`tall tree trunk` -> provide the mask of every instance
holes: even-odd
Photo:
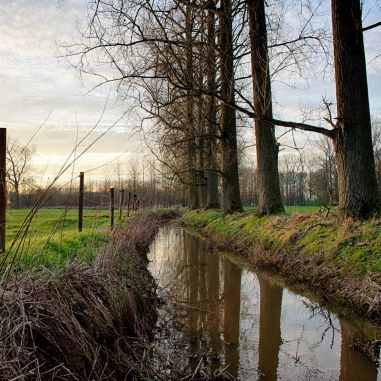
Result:
[[[20,200],[19,187],[19,183],[17,182],[16,181],[14,185],[15,193],[15,207],[16,209],[20,209]]]
[[[203,119],[203,104],[202,97],[200,97],[200,103],[199,107],[202,107],[200,110],[199,127],[200,135],[198,147],[198,166],[199,164],[198,172],[198,176],[197,184],[199,192],[199,203],[201,207],[206,207],[207,203],[207,185],[205,157],[205,120]]]
[[[198,116],[197,121],[199,134],[198,143],[198,176],[197,185],[199,193],[199,202],[201,207],[206,207],[207,197],[207,180],[206,176],[205,149],[205,135],[206,131],[205,112],[205,105],[204,98],[201,94],[202,89],[204,84],[204,73],[203,71],[205,67],[204,63],[203,50],[203,37],[201,37],[201,42],[199,52],[200,57],[199,62],[198,69],[198,86],[200,94],[198,100]]]
[[[199,206],[199,197],[197,189],[197,151],[195,139],[194,101],[194,97],[193,54],[193,50],[192,46],[193,38],[192,33],[193,27],[192,4],[188,3],[186,7],[185,21],[186,45],[186,71],[187,93],[187,137],[188,141],[187,146],[188,166],[189,172],[188,181],[189,193],[188,206],[192,209],[197,209]]]
[[[234,106],[235,101],[234,86],[234,68],[233,61],[234,57],[233,46],[232,19],[232,4],[231,0],[221,0],[220,13],[220,31],[219,35],[220,45],[220,70],[221,96],[222,100],[220,121],[221,137],[222,159],[223,187],[223,207],[225,213],[239,212],[243,211],[240,195],[238,168],[238,156],[236,126],[236,112]]]
[[[261,215],[266,214],[282,213],[284,210],[281,198],[278,165],[278,155],[279,149],[275,137],[275,131],[274,126],[259,119],[255,119],[255,126],[257,169],[258,207],[257,213]],[[266,118],[272,119],[272,100],[268,51],[265,9],[265,0],[247,0],[250,29],[250,36],[253,88],[254,102],[255,111]]]
[[[366,67],[363,39],[360,0],[332,0],[332,13],[337,105],[337,126],[334,142],[338,173],[339,205],[340,210],[347,216],[365,218],[379,210],[379,202],[374,158],[373,154]]]
[[[219,208],[218,180],[217,149],[217,109],[216,98],[212,95],[207,96],[206,124],[207,132],[208,136],[206,140],[207,166],[207,200],[206,209]],[[216,77],[216,65],[215,40],[216,36],[215,27],[215,13],[212,11],[208,11],[208,43],[207,66],[207,87],[209,94],[215,94],[217,90]],[[215,0],[209,0],[208,5],[212,9],[216,4]]]

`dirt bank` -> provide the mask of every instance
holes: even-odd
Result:
[[[184,211],[180,220],[182,224],[191,227],[207,239],[212,246],[233,251],[243,255],[249,265],[279,273],[289,284],[300,284],[316,294],[323,304],[348,307],[354,314],[371,319],[379,324],[381,320],[381,224],[379,220],[360,222],[349,220],[343,220],[333,215],[326,218],[319,215],[297,215],[259,218],[250,213],[225,216],[219,211]]]

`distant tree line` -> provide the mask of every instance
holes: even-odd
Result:
[[[84,208],[104,210],[109,208],[110,200],[110,188],[114,186],[115,198],[115,208],[118,209],[121,201],[121,192],[124,188],[124,199],[123,206],[125,210],[130,206],[130,210],[143,208],[180,206],[184,203],[181,194],[177,191],[173,189],[164,188],[156,184],[154,185],[148,181],[143,183],[140,181],[134,184],[130,181],[125,181],[119,185],[113,181],[106,180],[102,181],[93,181],[86,183],[84,191]],[[10,189],[9,194],[10,208],[31,208],[43,193],[45,193],[43,207],[52,208],[75,208],[78,206],[79,190],[78,181],[69,186],[61,186],[51,187],[47,192],[45,187],[38,187],[30,188],[18,194],[18,198],[14,190]],[[19,200],[17,205],[16,200]]]
[[[129,192],[131,210],[134,205],[134,194],[139,201],[139,207],[165,207],[177,205],[187,206],[187,190],[182,183],[169,180],[164,169],[158,171],[152,162],[142,163],[135,159],[131,159],[128,163],[117,162],[114,167],[114,174],[102,180],[86,180],[84,199],[85,208],[107,209],[109,204],[110,188],[115,186],[117,207],[121,198],[120,190],[125,189],[124,205],[127,209]],[[321,138],[312,145],[313,153],[297,152],[292,151],[286,154],[282,154],[279,159],[279,177],[281,200],[284,205],[305,205],[336,206],[339,200],[338,179],[334,149],[329,139]],[[14,171],[9,173],[8,195],[11,208],[31,208],[46,188],[37,186],[36,172],[30,164],[35,148],[28,150],[18,142],[13,140],[8,146],[9,166]],[[242,158],[239,163],[240,196],[244,206],[258,206],[258,192],[256,172],[256,162],[247,158]],[[70,185],[53,187],[46,198],[45,207],[76,207],[78,203],[78,182],[74,179]],[[381,121],[373,118],[373,148],[375,160],[379,195],[381,196]],[[11,176],[15,176],[17,172],[18,185],[16,189]],[[216,203],[221,203],[219,187],[217,189]],[[24,167],[24,158],[28,157],[28,165]]]
[[[338,179],[335,161],[326,161],[326,157],[322,152],[306,157],[305,155],[293,154],[289,154],[281,156],[279,162],[279,179],[281,200],[284,205],[315,205],[328,207],[337,205],[338,201]],[[241,196],[243,205],[258,205],[258,197],[256,179],[256,168],[254,164],[252,166],[246,165],[240,168]]]

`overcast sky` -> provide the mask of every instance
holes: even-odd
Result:
[[[8,127],[8,134],[26,143],[41,124],[48,118],[46,124],[32,141],[37,147],[37,154],[34,160],[39,169],[45,171],[45,177],[51,179],[73,148],[77,139],[77,124],[79,139],[83,137],[97,122],[102,114],[110,89],[106,87],[89,93],[94,83],[88,81],[84,84],[80,80],[76,71],[68,66],[67,61],[58,57],[64,52],[59,47],[65,44],[79,41],[78,27],[86,21],[85,0],[0,0],[0,127]],[[124,152],[138,152],[138,140],[133,138],[132,127],[124,118],[84,156],[76,165],[76,172],[90,169],[113,159]],[[105,113],[99,126],[81,146],[79,152],[124,114],[124,107],[116,102],[115,93],[111,91]],[[110,168],[102,168],[108,172]]]
[[[58,59],[60,52],[59,47],[67,43],[79,41],[80,36],[78,30],[86,21],[86,0],[0,0],[0,126],[9,128],[9,134],[25,143],[49,115],[48,121],[33,142],[37,145],[38,151],[35,161],[41,168],[49,164],[46,172],[47,176],[52,177],[58,165],[73,148],[77,138],[77,124],[79,136],[83,136],[97,121],[101,114],[109,91],[107,87],[88,93],[94,82],[81,83],[75,70],[69,67],[64,59]],[[125,118],[91,149],[91,154],[85,156],[77,165],[78,171],[87,170],[112,159],[124,152],[128,152],[134,156],[142,151],[137,138],[132,136],[133,122]],[[276,85],[275,91],[278,117],[294,117],[298,112],[300,103],[319,104],[322,95],[333,96],[334,92],[332,76],[323,81],[311,81],[309,87],[298,88],[294,90],[282,85]],[[381,57],[374,59],[381,51],[381,28],[366,32],[365,40],[368,64],[369,88],[372,114],[381,118]],[[96,131],[87,142],[100,135],[102,131],[116,121],[125,111],[123,105],[116,102],[115,92],[111,91],[107,107],[102,121]],[[364,26],[381,20],[381,11],[376,0],[366,0],[364,3],[366,18]]]

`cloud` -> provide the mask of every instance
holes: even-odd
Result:
[[[76,24],[85,22],[85,1],[77,0],[67,0],[59,2],[54,0],[1,0],[0,5],[0,61],[2,65],[0,75],[1,86],[0,91],[0,124],[32,124],[44,120],[47,114],[52,110],[56,110],[55,116],[57,123],[64,123],[72,120],[75,112],[79,114],[90,123],[95,119],[90,117],[103,108],[108,89],[101,89],[86,97],[87,90],[81,84],[74,69],[69,69],[62,60],[58,61],[58,46],[63,43],[78,41],[80,37]],[[123,109],[122,105],[116,104],[109,112],[110,118],[116,119]],[[89,82],[87,87],[92,87],[94,83]],[[111,98],[117,98],[114,91]]]

